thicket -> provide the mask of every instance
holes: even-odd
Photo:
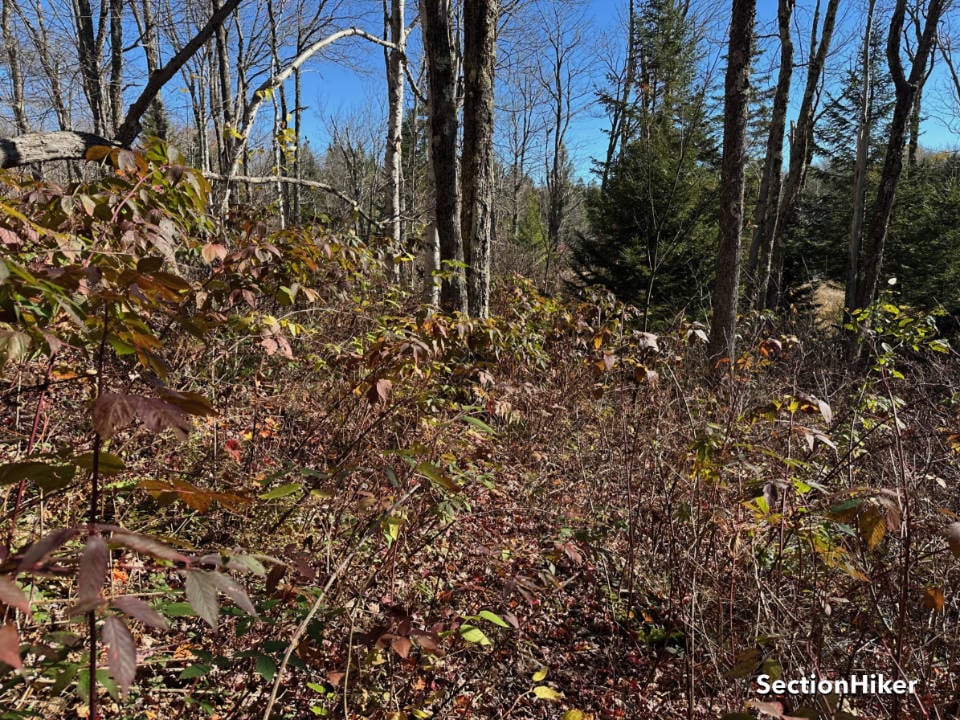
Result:
[[[206,184],[174,151],[154,143],[143,153],[102,149],[103,178],[70,187],[2,175],[0,280],[0,489],[3,493],[0,557],[0,718],[88,715],[92,696],[110,717],[545,718],[775,716],[828,717],[929,715],[947,710],[958,696],[957,505],[960,399],[956,357],[929,319],[889,297],[851,321],[862,351],[859,365],[837,361],[835,346],[804,314],[744,318],[744,352],[721,380],[705,381],[701,325],[685,323],[657,336],[642,330],[643,313],[598,290],[576,299],[547,298],[521,277],[500,278],[490,320],[432,314],[393,281],[376,246],[320,226],[275,229],[268,211],[241,210],[218,224],[205,212]],[[754,677],[849,676],[859,670],[918,680],[919,694],[901,699],[815,696],[777,702],[755,695]]]

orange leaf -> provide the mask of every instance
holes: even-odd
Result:
[[[923,606],[936,612],[942,612],[944,607],[945,601],[944,595],[942,589],[938,587],[929,587],[925,589],[922,601]]]

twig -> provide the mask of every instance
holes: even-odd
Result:
[[[330,576],[308,613],[298,626],[292,636],[286,651],[276,673],[268,702],[262,716],[263,720],[269,720],[273,708],[276,702],[277,696],[284,672],[293,654],[311,622],[321,607],[328,593],[338,579],[345,573],[352,561],[359,551],[363,540],[376,525],[375,521],[371,520],[357,541],[353,548],[341,561]],[[390,507],[384,515],[388,515],[414,495],[421,486],[416,485]]]

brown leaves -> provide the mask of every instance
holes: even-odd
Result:
[[[88,539],[79,563],[78,574],[78,589],[77,608],[86,610],[90,609],[100,602],[102,589],[107,575],[109,560],[109,548],[103,538],[98,535],[91,535]]]
[[[155,610],[150,605],[136,597],[132,596],[120,596],[110,599],[110,605],[130,617],[141,622],[145,625],[161,630],[165,630],[169,627],[167,621]]]
[[[0,602],[9,607],[17,609],[29,615],[30,611],[28,599],[21,589],[11,580],[4,577],[0,576]]]
[[[185,440],[192,426],[188,413],[173,404],[159,399],[109,392],[104,392],[96,400],[93,410],[93,424],[96,431],[104,439],[110,439],[121,429],[130,424],[133,420],[138,419],[151,430],[158,433],[166,429],[172,429],[180,441]]]
[[[16,669],[22,667],[22,661],[19,654],[19,635],[15,625],[9,623],[0,627],[0,661]]]
[[[379,378],[372,384],[367,393],[367,399],[371,404],[386,403],[391,393],[393,385],[391,380],[384,378]]]
[[[954,557],[960,557],[960,521],[949,524],[947,529],[946,536],[949,548]]]
[[[129,630],[121,619],[111,615],[105,619],[102,630],[102,640],[108,647],[107,660],[110,673],[119,687],[122,696],[125,698],[135,678],[136,668],[136,645]]]
[[[935,612],[942,612],[944,608],[945,602],[944,594],[941,587],[929,587],[925,589],[922,601],[923,606]]]

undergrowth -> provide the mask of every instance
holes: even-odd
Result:
[[[155,143],[142,154],[103,150],[104,178],[93,185],[63,187],[2,176],[0,302],[2,543],[0,547],[0,718],[106,715],[112,717],[567,718],[860,717],[944,717],[958,706],[958,471],[960,397],[955,356],[931,321],[886,298],[848,326],[861,354],[851,363],[804,316],[743,318],[744,352],[719,380],[703,364],[704,328],[694,322],[657,335],[641,331],[638,314],[599,290],[577,300],[545,297],[523,277],[499,279],[490,320],[435,314],[396,285],[377,248],[318,226],[276,230],[263,216],[238,214],[218,229],[204,211],[207,186],[172,150]],[[845,677],[864,672],[917,680],[917,693],[903,697],[760,697],[755,678]]]

